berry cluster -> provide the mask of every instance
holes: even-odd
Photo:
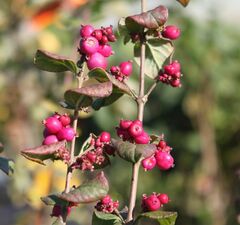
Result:
[[[99,211],[107,213],[113,213],[117,208],[118,210],[119,205],[119,201],[113,201],[111,197],[108,195],[107,195],[96,204],[95,208]]]
[[[156,193],[152,193],[152,194],[148,196],[145,194],[143,194],[142,199],[142,210],[145,212],[152,211],[156,211],[160,209],[160,207],[168,203],[169,202],[169,198],[167,194]]]
[[[49,117],[42,121],[45,127],[43,134],[44,138],[44,139],[42,143],[44,145],[49,145],[55,143],[56,143],[59,141],[65,140],[69,142],[72,141],[76,134],[74,130],[70,125],[71,124],[71,120],[69,116],[66,114],[61,115],[57,113],[53,114],[55,115]]]
[[[119,125],[120,126],[116,128],[117,131],[117,135],[125,141],[135,142],[137,144],[148,144],[150,140],[150,138],[148,134],[144,131],[142,122],[139,120],[133,120],[135,121],[127,120],[121,120]]]
[[[157,149],[155,153],[151,156],[142,160],[142,165],[145,171],[150,170],[151,170],[157,165],[160,170],[167,170],[173,167],[174,165],[174,160],[170,153],[170,152],[172,149],[171,147],[167,145],[167,144],[164,140],[160,140],[157,146]]]
[[[110,42],[115,42],[116,38],[113,32],[112,26],[107,27],[103,27],[100,29],[95,29],[90,25],[86,25],[81,27],[80,32],[82,39],[80,40],[79,49],[80,54],[84,55],[84,56],[87,61],[87,66],[89,70],[99,67],[105,70],[107,67],[107,57],[108,57],[115,53],[112,51],[112,47],[107,43]]]
[[[117,79],[117,80],[122,81],[129,77],[132,73],[132,61],[127,61],[120,63],[120,65],[118,66],[112,66],[110,69],[111,74]]]
[[[110,134],[109,133],[104,131],[98,136],[100,137],[93,137],[93,135],[89,145],[88,150],[85,151],[83,155],[76,159],[76,161],[72,166],[79,169],[83,171],[88,170],[92,171],[94,170],[96,166],[100,166],[101,165],[105,162],[106,158],[106,154],[110,155],[114,154],[113,152],[113,148],[109,145],[111,138]]]
[[[162,69],[159,73],[158,79],[163,83],[171,85],[173,87],[181,87],[181,83],[180,79],[182,75],[181,74],[181,66],[179,62],[177,61],[175,61],[170,64],[165,66],[164,65],[163,71]]]

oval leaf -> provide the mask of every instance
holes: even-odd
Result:
[[[48,145],[43,145],[33,148],[26,149],[21,151],[21,154],[26,158],[32,161],[36,162],[40,164],[45,165],[43,161],[49,159],[56,159],[54,155],[60,148],[64,148],[66,143],[66,141],[62,141]]]
[[[153,155],[156,150],[156,146],[152,144],[134,144],[127,141],[113,139],[111,140],[113,145],[113,146],[120,157],[127,161],[134,163],[135,163],[142,157],[146,158],[147,157],[151,157],[149,156]]]
[[[34,63],[39,69],[50,72],[61,72],[70,71],[74,73],[75,75],[77,72],[77,67],[75,63],[72,60],[65,57],[54,54],[43,50],[37,50],[36,55],[35,53]]]
[[[161,69],[165,61],[172,53],[174,49],[170,41],[163,40],[158,38],[152,38],[154,39],[149,39],[146,44],[146,49],[145,70],[145,74],[149,77],[153,79],[157,77],[160,69]],[[140,65],[140,56],[141,52],[139,44],[135,44],[134,49],[134,58],[137,64]]]
[[[155,212],[150,212],[144,213],[139,215],[134,223],[134,225],[144,225],[148,224],[157,225],[175,225],[176,220],[177,216],[177,213],[175,212],[157,211],[153,211]]]
[[[5,174],[9,175],[9,176],[13,174],[14,170],[14,162],[10,159],[5,158],[1,157],[0,158],[0,168]]]
[[[156,29],[159,27],[164,25],[167,20],[168,16],[168,9],[164,6],[160,5],[160,6],[152,10],[139,14],[127,17],[125,22],[127,27],[131,34],[133,31],[133,33],[137,32],[139,33],[136,29],[136,28],[141,27],[151,29]]]
[[[60,199],[57,195],[53,194],[45,197],[41,197],[41,200],[47,205],[53,205],[57,204],[58,205],[65,206],[70,202]]]
[[[190,1],[191,0],[176,0],[185,7],[187,6]]]
[[[95,210],[92,217],[92,225],[122,225],[121,219],[116,215],[108,213],[100,212]]]
[[[59,197],[59,198],[70,202],[77,203],[89,203],[97,201],[101,199],[105,196],[107,195],[109,188],[108,182],[103,172],[101,172],[94,178],[84,183],[75,189],[71,191],[68,193],[63,193],[57,196]]]

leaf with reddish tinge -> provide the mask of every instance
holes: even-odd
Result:
[[[142,157],[145,158],[149,157],[154,154],[154,153],[156,150],[156,145],[152,144],[137,144],[131,143],[127,141],[118,140],[114,139],[111,139],[113,146],[116,150],[117,154],[122,158],[127,161],[135,163]]]
[[[101,199],[105,196],[107,195],[109,188],[108,182],[103,172],[100,172],[96,177],[92,179],[87,181],[78,187],[68,193],[64,193],[57,195],[59,198],[69,202],[72,202],[77,204],[82,203],[89,203],[97,201]]]
[[[39,69],[50,72],[61,72],[70,71],[74,73],[75,75],[77,72],[77,67],[75,63],[72,60],[65,57],[54,54],[43,50],[37,50],[36,55],[35,53],[34,63]]]
[[[62,141],[48,145],[43,145],[33,148],[26,149],[21,151],[21,154],[26,158],[30,160],[40,164],[45,165],[43,161],[49,159],[56,159],[54,155],[58,150],[65,147],[66,141]]]
[[[190,1],[191,0],[176,0],[185,7],[187,6]]]
[[[135,32],[140,33],[138,30],[141,28],[156,29],[159,27],[164,25],[167,20],[168,16],[168,9],[164,6],[160,5],[160,6],[155,8],[155,9],[135,15],[126,17],[126,25],[129,31],[135,33]]]

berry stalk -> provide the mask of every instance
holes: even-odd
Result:
[[[138,112],[138,120],[143,121],[144,112],[144,108],[146,101],[146,99],[144,95],[145,87],[145,81],[144,77],[145,73],[145,43],[143,39],[141,42],[141,47],[140,66],[139,85],[139,92],[137,100]],[[132,165],[132,175],[131,184],[130,195],[128,211],[127,222],[132,221],[133,219],[133,211],[135,207],[136,201],[137,190],[138,180],[139,170],[141,163],[141,158],[138,162]],[[146,0],[141,0],[141,12],[145,12],[146,10]]]

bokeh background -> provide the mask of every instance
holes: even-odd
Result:
[[[240,59],[240,41],[239,12],[240,2],[236,0],[192,0],[186,9],[173,0],[147,0],[148,10],[162,3],[169,6],[170,15],[168,24],[178,24],[182,30],[182,36],[176,43],[176,57],[182,64],[184,76],[183,88],[174,89],[160,84],[151,97],[145,111],[144,125],[149,133],[165,134],[166,139],[174,149],[173,154],[177,163],[173,170],[163,173],[156,169],[150,172],[140,171],[139,190],[138,196],[155,191],[168,193],[172,202],[164,209],[179,211],[177,225],[240,225]],[[74,85],[72,75],[67,73],[58,75],[39,71],[33,64],[33,59],[36,49],[40,48],[70,57],[77,61],[78,57],[76,49],[78,44],[80,24],[92,23],[95,27],[113,25],[116,29],[118,18],[140,12],[140,1],[134,0],[58,0],[10,0],[0,2],[0,140],[5,146],[4,156],[15,160],[15,174],[10,178],[0,172],[0,225],[30,225],[51,224],[50,209],[44,206],[39,198],[49,193],[64,190],[65,166],[61,163],[49,163],[46,167],[37,165],[28,161],[19,154],[21,149],[40,145],[42,138],[41,120],[55,111],[66,112],[57,104],[63,97],[64,90]],[[80,137],[78,141],[78,149],[90,131],[97,134],[103,130],[107,130],[115,137],[115,128],[120,118],[136,119],[136,104],[125,96],[110,107],[89,114],[81,113],[79,125]],[[126,205],[129,191],[130,165],[117,157],[112,160],[112,166],[105,169],[111,184],[110,194],[120,202],[122,208]],[[72,225],[89,225],[91,220],[92,205],[83,205],[73,211],[70,217]],[[117,64],[122,60],[129,60],[133,56],[131,43],[124,47],[120,38],[114,45],[115,54],[111,59],[110,64]],[[86,175],[79,173],[73,179],[73,184],[80,184]],[[129,85],[137,86],[137,67]]]

